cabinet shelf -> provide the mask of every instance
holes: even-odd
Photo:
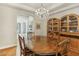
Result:
[[[47,38],[48,38],[48,42],[51,42],[52,39],[52,42],[54,42],[55,44],[57,44],[57,40],[59,40],[60,20],[58,18],[53,18],[48,20],[48,24],[47,24]],[[52,28],[52,31],[49,32],[49,29]],[[52,21],[49,23],[50,20]],[[49,25],[51,23],[51,26]],[[55,40],[55,43],[54,40]],[[52,27],[51,26],[52,26]],[[56,38],[55,38],[56,37]],[[53,43],[52,44],[53,44]]]
[[[49,19],[47,23],[47,38],[49,40],[47,41],[52,40],[53,36],[53,26],[52,28],[53,24],[53,19]]]
[[[61,31],[62,29],[62,28],[66,28],[67,30],[67,32],[78,32],[79,28],[79,16],[74,14],[71,14],[67,15],[62,18],[61,19]],[[65,21],[65,22],[64,23],[64,21]]]
[[[59,32],[60,20],[57,18],[53,18],[53,32]]]
[[[69,27],[78,27],[78,25],[69,25]]]

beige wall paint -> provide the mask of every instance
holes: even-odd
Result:
[[[37,28],[37,24],[42,25],[40,24],[41,22],[39,17],[35,15],[35,19],[34,24],[35,22],[35,25],[34,29],[35,27],[34,33],[35,31],[35,35],[40,35],[40,33],[41,29],[37,29],[36,26]]]
[[[16,12],[17,11],[10,8],[4,6],[0,6],[0,47],[7,46],[9,45],[16,44],[16,13],[15,15]]]
[[[48,18],[47,17],[43,19],[40,19],[40,17],[35,15],[35,35],[46,36],[47,36],[47,22]],[[38,24],[40,24],[40,29],[37,29],[36,26]]]
[[[10,45],[16,44],[17,42],[16,28],[17,24],[17,16],[20,15],[24,15],[25,16],[30,15],[34,15],[32,13],[22,10],[8,6],[2,5],[0,5],[0,48],[3,47]]]

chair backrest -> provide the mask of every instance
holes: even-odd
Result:
[[[25,49],[25,42],[24,37],[22,37],[19,35],[18,35],[20,47],[21,51],[23,49]]]

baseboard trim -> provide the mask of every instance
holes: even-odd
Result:
[[[13,44],[11,45],[0,47],[0,50],[9,48],[14,47],[18,44]]]

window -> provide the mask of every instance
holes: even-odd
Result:
[[[17,19],[17,34],[21,34],[22,35],[27,39],[28,32],[32,32],[33,30],[33,16],[18,16]]]
[[[21,25],[23,25],[23,34],[27,33],[26,32],[26,23],[25,22]]]
[[[28,31],[31,32],[33,31],[33,19],[34,21],[33,16],[29,16],[28,25]]]
[[[21,23],[17,23],[17,33],[21,34]]]

